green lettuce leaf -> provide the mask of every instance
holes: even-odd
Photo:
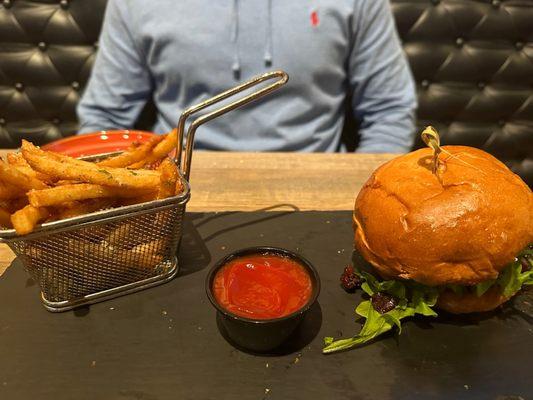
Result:
[[[480,297],[489,289],[496,283],[496,280],[487,280],[489,281],[482,282],[474,286],[474,290],[477,297]]]
[[[533,285],[533,249],[528,248],[519,255],[516,261],[512,263],[502,271],[496,281],[496,282],[501,288],[503,295],[507,297],[511,297],[521,289],[523,285]],[[522,272],[522,265],[520,261],[523,257],[528,262],[531,268],[528,271]]]
[[[438,290],[414,284],[410,285],[399,281],[387,281],[379,282],[373,275],[366,273],[360,273],[365,281],[362,285],[362,289],[370,296],[378,292],[383,292],[396,297],[399,301],[397,306],[386,313],[382,314],[375,310],[370,300],[363,301],[356,307],[355,313],[366,319],[359,335],[346,339],[335,340],[331,337],[325,338],[324,342],[325,346],[323,350],[325,354],[348,349],[366,343],[383,334],[391,330],[396,326],[401,334],[401,320],[408,317],[418,314],[429,316],[435,316],[437,315],[431,308],[436,302],[438,295]]]

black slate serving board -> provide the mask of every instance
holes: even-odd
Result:
[[[353,311],[360,299],[360,294],[346,294],[338,285],[339,274],[352,258],[352,230],[350,212],[260,212],[250,213],[188,214],[180,252],[181,270],[178,277],[165,285],[70,312],[52,315],[41,306],[37,288],[16,260],[0,279],[0,399],[145,399],[493,399],[533,399],[531,376],[533,355],[533,297],[530,291],[499,311],[488,315],[459,317],[442,315],[437,319],[417,319],[405,324],[401,336],[390,335],[370,345],[343,353],[325,356],[321,354],[322,340],[325,335],[351,335],[359,330]],[[207,270],[215,261],[231,251],[254,245],[270,245],[284,247],[300,253],[316,266],[322,278],[322,291],[317,304],[288,343],[271,355],[255,355],[235,349],[220,333],[215,312],[205,296],[204,281]]]

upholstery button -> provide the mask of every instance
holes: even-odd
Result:
[[[455,44],[456,42],[457,47],[462,47],[464,44],[464,39],[461,37],[460,37],[456,39]]]
[[[11,0],[3,0],[3,4],[4,8],[9,9],[12,5]]]
[[[75,81],[71,83],[71,87],[75,90],[78,90],[80,87],[79,83],[76,81]]]
[[[47,49],[47,46],[45,42],[39,42],[37,46],[38,46],[39,50],[44,51]]]
[[[61,122],[60,119],[56,117],[57,118],[53,118],[52,121],[53,124],[57,125]]]
[[[524,43],[522,42],[517,42],[516,41],[515,46],[517,50],[522,50],[524,47]]]
[[[427,89],[429,86],[429,81],[425,79],[425,81],[424,79],[421,83],[421,86],[425,89]]]
[[[486,84],[483,82],[479,82],[477,85],[480,90],[483,90],[485,88]]]
[[[0,126],[4,126],[6,124],[6,120],[4,118],[0,118]]]
[[[495,8],[499,8],[499,7],[501,3],[501,1],[499,0],[492,0],[492,6]]]
[[[60,3],[61,8],[65,10],[68,9],[69,4],[68,0],[61,0]]]
[[[17,91],[22,92],[24,89],[24,84],[19,82],[15,84],[15,88]]]

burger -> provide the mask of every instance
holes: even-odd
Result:
[[[378,168],[364,185],[356,200],[353,215],[356,249],[371,266],[372,275],[361,271],[354,271],[370,298],[358,307],[357,313],[367,319],[360,334],[352,338],[335,341],[326,337],[326,353],[350,347],[367,341],[399,324],[402,317],[420,314],[437,316],[435,308],[456,314],[491,311],[512,298],[524,285],[533,284],[531,245],[533,241],[533,194],[529,187],[496,158],[479,149],[463,146],[443,146],[436,158],[433,148],[425,148],[397,157]]]

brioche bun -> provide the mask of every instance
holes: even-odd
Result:
[[[353,216],[355,232],[355,246],[367,261],[371,263],[384,279],[408,279],[430,286],[437,286],[449,284],[472,285],[494,278],[533,240],[533,195],[529,187],[502,163],[492,156],[478,149],[464,146],[444,146],[440,158],[440,167],[437,176],[432,171],[432,149],[424,148],[396,158],[378,168],[367,181],[356,199]],[[445,296],[440,305],[452,312],[460,307]],[[499,305],[499,300],[490,302],[490,307],[465,306],[465,309],[477,310]]]
[[[494,285],[481,296],[478,297],[475,293],[469,292],[465,292],[461,294],[448,290],[441,292],[437,301],[437,307],[448,312],[456,314],[478,312],[484,312],[492,310],[509,300],[509,298],[504,296],[501,291],[499,286]]]

